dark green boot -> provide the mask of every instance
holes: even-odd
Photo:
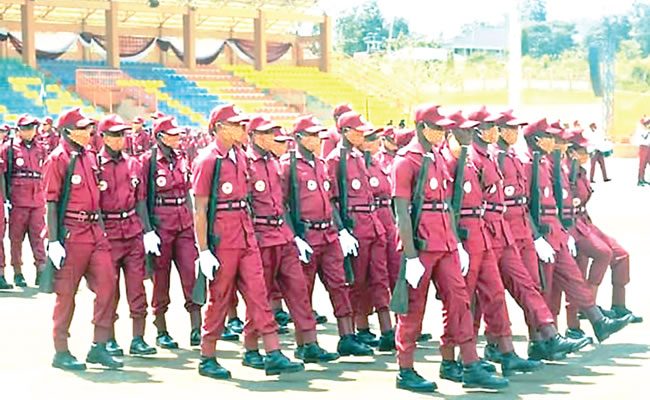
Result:
[[[265,367],[265,359],[259,352],[259,350],[247,350],[244,354],[242,361],[242,365],[256,369],[263,370]]]
[[[299,372],[304,370],[304,364],[300,362],[293,362],[288,359],[280,350],[276,350],[268,353],[264,361],[264,367],[266,375],[278,375],[284,373],[292,373]]]
[[[463,378],[463,369],[462,364],[456,361],[452,360],[442,360],[440,367],[439,374],[439,378],[461,383]]]
[[[463,387],[468,388],[483,388],[496,390],[506,388],[509,384],[507,379],[499,377],[487,371],[482,367],[480,362],[477,361],[469,365],[464,366],[463,371]]]
[[[396,378],[396,387],[400,389],[421,393],[428,393],[435,392],[437,385],[433,382],[426,380],[422,377],[412,368],[400,368],[400,369]]]
[[[535,371],[540,369],[543,365],[542,361],[534,360],[527,360],[520,357],[513,351],[508,353],[503,354],[501,360],[501,370],[503,376],[509,376],[517,372],[526,373]]]
[[[198,369],[200,375],[208,377],[215,379],[231,379],[231,373],[226,369],[220,365],[217,361],[215,357],[208,358],[202,356]]]

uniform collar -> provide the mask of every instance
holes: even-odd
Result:
[[[100,164],[104,165],[112,161],[114,162],[118,162],[124,159],[124,153],[122,152],[119,153],[119,157],[115,158],[110,154],[106,148],[106,146],[102,146],[102,147],[98,155],[99,156]]]
[[[254,161],[264,160],[268,160],[272,158],[273,158],[273,154],[271,152],[267,151],[263,155],[260,150],[257,146],[253,145],[252,145],[248,147],[247,153],[250,159]]]
[[[489,149],[490,145],[489,144],[484,147],[474,141],[473,141],[471,147],[479,154],[486,157],[489,156]]]
[[[170,149],[169,154],[165,154],[167,153],[162,149],[160,145],[156,144],[157,150],[158,148],[157,155],[157,161],[162,161],[164,160],[171,163],[176,161],[178,157],[177,152],[176,150]]]
[[[402,148],[398,150],[397,154],[404,155],[410,152],[425,155],[427,152],[422,145],[419,140],[417,136],[414,136],[409,143]],[[434,151],[433,147],[431,151]]]
[[[86,150],[82,147],[76,144],[70,143],[69,139],[65,138],[61,139],[61,144],[64,151],[68,154],[77,153],[82,154]]]

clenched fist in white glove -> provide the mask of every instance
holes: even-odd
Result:
[[[344,256],[353,255],[355,258],[358,254],[358,250],[359,244],[357,240],[354,236],[349,233],[347,229],[343,229],[339,231],[339,240]]]
[[[216,272],[220,266],[220,262],[209,249],[208,250],[204,250],[199,253],[197,275],[198,276],[199,269],[208,280],[213,280]]]
[[[417,289],[419,285],[421,279],[424,274],[425,270],[424,266],[420,260],[418,256],[414,258],[406,259],[405,269],[405,278],[407,282],[413,289]]]
[[[551,245],[542,237],[540,237],[534,241],[535,250],[540,260],[546,263],[555,263],[555,252]]]
[[[468,274],[470,266],[470,260],[469,255],[461,243],[458,243],[457,247],[459,255],[461,274],[464,278]]]
[[[53,263],[54,267],[58,270],[62,267],[66,253],[65,249],[60,241],[51,241],[48,243],[47,252],[48,257]]]
[[[299,259],[301,262],[306,264],[309,263],[310,257],[313,254],[313,250],[309,244],[298,236],[294,237],[294,242],[298,248],[299,254]]]
[[[159,237],[156,232],[152,230],[144,234],[143,239],[144,246],[146,254],[153,254],[157,256],[161,255],[160,251],[160,247],[161,241]]]
[[[575,238],[571,235],[569,235],[568,238],[567,243],[568,249],[571,255],[571,256],[576,257],[577,255],[577,250]]]

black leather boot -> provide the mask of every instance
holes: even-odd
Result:
[[[293,362],[288,358],[279,350],[275,350],[268,353],[264,361],[264,367],[266,375],[278,375],[284,373],[292,373],[299,372],[304,370],[304,364],[301,362]]]
[[[152,355],[157,353],[156,348],[148,345],[144,340],[142,336],[137,336],[133,338],[130,346],[129,353],[132,355]]]
[[[373,349],[369,346],[359,341],[354,334],[349,334],[341,337],[338,343],[337,348],[337,352],[342,356],[370,356],[374,355]]]
[[[499,377],[485,370],[481,365],[479,361],[463,367],[463,387],[468,388],[483,388],[496,390],[506,388],[509,384],[508,379]]]
[[[178,349],[178,343],[174,341],[167,331],[163,331],[158,333],[158,335],[156,339],[156,345],[164,349]]]
[[[228,321],[227,325],[230,330],[235,333],[240,334],[243,332],[244,326],[244,322],[240,319],[238,317],[234,317]]]
[[[366,344],[371,347],[376,347],[379,345],[379,341],[374,333],[371,332],[369,328],[365,329],[359,329],[357,332],[356,336],[358,340],[365,344]]]
[[[14,275],[14,283],[16,287],[20,287],[22,288],[27,287],[27,283],[26,282],[23,274],[21,273],[19,273]]]
[[[239,335],[235,333],[226,326],[225,326],[221,336],[220,340],[227,341],[238,341],[239,339]]]
[[[525,373],[528,372],[532,372],[540,369],[543,365],[542,361],[534,360],[527,360],[520,357],[513,351],[508,353],[503,354],[501,360],[501,370],[503,376],[508,376],[514,373],[519,372]]]
[[[242,365],[257,369],[261,370],[265,368],[265,358],[259,352],[259,350],[247,350],[244,354],[242,361]]]
[[[631,310],[628,309],[624,306],[612,306],[612,307],[611,311],[615,314],[615,318],[621,318],[626,316],[631,315],[630,323],[639,323],[643,322],[643,317],[637,316],[633,314]]]
[[[601,343],[608,338],[613,334],[621,330],[628,325],[633,317],[634,316],[630,314],[621,318],[611,319],[605,316],[599,320],[592,323],[593,328],[595,335],[600,343]]]
[[[70,371],[81,371],[86,369],[86,364],[78,361],[68,350],[64,352],[57,352],[53,358],[52,367]]]
[[[120,357],[124,355],[123,349],[122,349],[113,337],[106,342],[106,349],[109,354],[114,357]]]
[[[295,353],[296,358],[301,360],[305,363],[313,363],[328,362],[336,360],[340,357],[338,353],[334,353],[328,352],[324,349],[316,342],[312,343],[309,343],[302,346],[302,350]]]
[[[396,378],[396,388],[402,389],[414,392],[425,393],[435,392],[437,385],[433,382],[426,380],[422,377],[412,368],[400,368],[400,369]]]
[[[444,379],[459,383],[462,382],[463,376],[463,366],[458,362],[454,360],[442,360],[440,365],[439,376],[442,379]]]
[[[492,362],[496,363],[500,363],[503,355],[499,349],[497,344],[489,343],[488,343],[485,348],[484,353],[484,358],[489,361]]]
[[[8,283],[5,278],[4,276],[0,276],[0,290],[6,290],[13,289],[14,287],[13,285]]]
[[[231,373],[226,369],[220,365],[217,361],[215,357],[208,358],[202,356],[200,362],[198,369],[200,375],[208,377],[215,379],[231,379]]]
[[[389,330],[389,331],[382,333],[381,338],[380,336],[378,347],[378,351],[386,352],[387,351],[391,351],[395,350],[395,335],[393,330]]]
[[[201,333],[199,328],[195,328],[191,330],[190,339],[190,345],[193,346],[199,346],[201,343]]]
[[[123,367],[123,362],[109,354],[109,352],[107,351],[105,343],[93,343],[89,352],[86,358],[86,362],[89,363],[99,364],[110,369],[118,369]]]

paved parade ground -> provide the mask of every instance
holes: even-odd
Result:
[[[217,359],[234,375],[231,381],[216,381],[197,375],[199,348],[189,348],[189,316],[184,310],[178,277],[174,273],[172,279],[172,303],[168,317],[170,334],[181,343],[177,351],[159,350],[158,355],[146,358],[126,357],[123,371],[109,371],[93,367],[85,372],[74,373],[53,369],[50,365],[53,354],[51,334],[54,296],[41,294],[34,288],[0,292],[0,399],[94,399],[235,399],[249,398],[264,399],[345,398],[372,399],[429,397],[395,389],[396,364],[394,354],[384,353],[372,358],[343,358],[326,366],[308,364],[304,373],[266,378],[264,372],[241,366],[242,346],[237,342],[220,342]],[[438,341],[442,328],[440,304],[431,293],[423,330],[432,333],[435,339],[418,347],[416,368],[425,378],[434,379],[440,387],[434,397],[510,399],[522,398],[623,399],[647,398],[646,380],[650,375],[650,267],[650,187],[636,187],[637,159],[610,159],[607,163],[614,181],[607,183],[597,182],[590,206],[590,212],[596,224],[630,251],[632,281],[628,286],[628,307],[646,319],[645,323],[632,325],[603,344],[590,347],[562,362],[547,365],[538,373],[513,377],[509,388],[497,395],[467,392],[458,384],[438,379],[439,362]],[[70,350],[83,361],[92,339],[92,294],[82,283],[77,298],[77,309],[71,330]],[[330,323],[319,327],[319,342],[330,351],[335,351],[338,337],[331,307],[322,286],[318,286],[315,293],[316,309],[329,317]],[[517,353],[526,355],[526,328],[521,310],[509,299],[510,311]],[[124,298],[119,308],[121,317],[116,326],[118,343],[127,351],[131,338],[131,325]],[[611,286],[608,273],[599,292],[598,303],[608,309],[611,304]],[[33,286],[34,276],[30,249],[25,245],[26,261],[25,274],[29,284]],[[293,357],[293,336],[283,335],[283,349],[288,356]],[[149,344],[155,344],[155,330],[149,317],[146,338]],[[566,330],[563,313],[560,317],[560,332]],[[8,267],[6,277],[11,280],[14,272]],[[592,330],[583,320],[583,326],[590,335]],[[484,340],[480,342],[479,354],[483,353]],[[151,283],[147,282],[147,291],[151,294]],[[6,238],[7,258],[9,245]]]

